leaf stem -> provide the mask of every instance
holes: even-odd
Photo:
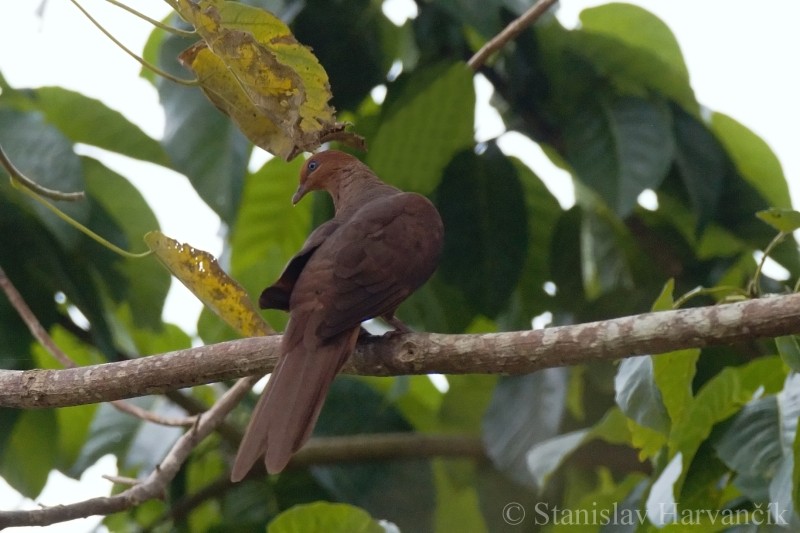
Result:
[[[726,292],[745,297],[749,296],[749,292],[734,286],[721,286],[712,288],[698,287],[689,291],[676,300],[673,305],[673,309],[679,309],[685,305],[688,301],[696,296],[703,295],[711,295],[722,292]]]
[[[189,31],[174,27],[152,18],[136,10],[117,0],[107,0],[105,1],[128,12],[139,18],[148,22],[154,26],[173,34],[185,37],[191,37],[197,33],[193,30]]]
[[[149,250],[141,253],[133,253],[125,250],[117,246],[91,230],[59,209],[47,200],[28,188],[22,188],[21,190],[30,197],[44,206],[52,212],[59,218],[98,243],[121,256],[131,259],[137,259],[146,257],[153,253]]]
[[[190,80],[186,80],[173,75],[148,62],[129,49],[116,38],[107,30],[76,0],[70,0],[97,28],[120,48],[144,67],[169,80],[181,85],[190,86],[195,86],[199,84],[199,80],[195,79]]]
[[[789,233],[782,231],[776,235],[764,250],[763,255],[749,284],[747,291],[751,296],[756,297],[760,296],[759,280],[763,267],[767,259],[774,248],[784,240]]]
[[[39,195],[50,198],[54,200],[71,201],[77,201],[85,198],[84,192],[70,192],[70,193],[53,190],[40,185],[24,175],[11,161],[0,144],[0,165],[7,171],[11,178],[12,185],[21,185]]]

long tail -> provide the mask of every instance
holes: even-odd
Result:
[[[284,335],[281,357],[253,413],[238,452],[231,474],[231,481],[238,482],[245,476],[262,454],[265,454],[265,465],[269,473],[277,473],[283,470],[294,452],[298,450],[311,435],[333,379],[353,350],[360,330],[356,328],[329,339],[308,343],[308,338],[293,342],[290,335]]]

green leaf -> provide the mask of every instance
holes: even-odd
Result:
[[[571,455],[581,447],[596,438],[602,439],[612,444],[631,444],[631,436],[625,416],[618,408],[611,408],[602,419],[590,428],[575,431],[559,435],[534,445],[527,453],[527,467],[540,490],[544,488],[549,479],[566,460]]]
[[[637,522],[639,515],[635,511],[643,512],[638,508],[624,508],[624,499],[642,483],[644,476],[637,473],[626,476],[619,484],[615,483],[610,471],[606,469],[598,469],[599,482],[596,488],[585,494],[573,505],[568,510],[573,519],[559,520],[554,519],[550,530],[554,533],[594,533],[598,531],[598,524],[604,524],[600,530],[604,533],[610,533],[614,531],[611,527],[626,527]],[[582,518],[589,517],[588,521]],[[542,518],[537,515],[538,520]]]
[[[787,183],[780,162],[766,142],[746,127],[729,116],[719,113],[713,113],[711,121],[711,129],[725,148],[738,170],[746,181],[757,190],[770,206],[780,208],[791,208],[791,201]]]
[[[98,406],[97,404],[85,405],[61,408],[54,410],[59,429],[58,434],[58,452],[55,466],[62,471],[66,471],[73,465],[80,453],[89,432],[90,425]],[[79,366],[85,366],[105,362],[103,355],[93,348],[83,343],[60,326],[55,325],[50,333],[54,342],[69,358]],[[63,367],[46,349],[38,344],[32,346],[32,354],[36,368],[45,369],[59,369]]]
[[[484,414],[490,404],[495,386],[498,380],[497,376],[479,375],[453,375],[447,377],[449,385],[447,392],[443,396],[438,415],[441,427],[445,430],[474,433],[479,433]]]
[[[640,7],[623,3],[610,3],[593,8],[585,9],[580,13],[581,29],[571,34],[567,46],[587,58],[601,73],[615,81],[626,92],[645,94],[644,87],[649,92],[656,92],[677,102],[687,110],[695,112],[699,111],[689,79],[688,71],[676,38],[668,26],[656,16]]]
[[[238,208],[244,179],[251,150],[251,144],[229,118],[218,111],[196,87],[188,88],[159,78],[157,85],[161,103],[164,108],[166,124],[162,144],[173,164],[173,168],[187,176],[200,197],[227,223],[232,224]],[[184,49],[191,44],[193,40],[170,36],[163,40],[160,50],[158,66],[178,76],[189,77],[187,72],[176,65],[174,59]]]
[[[124,233],[125,242],[134,253],[146,250],[143,240],[145,234],[158,228],[158,222],[153,212],[138,190],[129,182],[94,159],[83,158],[87,192],[92,199],[100,204]],[[121,273],[125,281],[122,298],[130,307],[134,324],[139,327],[154,329],[162,327],[161,314],[170,284],[170,274],[152,257],[140,259],[120,259],[115,266]],[[98,233],[105,234],[103,228],[94,228]]]
[[[545,488],[550,477],[557,469],[571,454],[588,441],[592,431],[588,429],[583,429],[560,435],[536,445],[530,449],[527,455],[528,468],[533,479],[540,490]]]
[[[373,515],[390,520],[403,530],[414,531],[425,531],[431,529],[435,507],[434,479],[429,460],[422,459],[400,461],[385,461],[373,463],[347,463],[314,467],[312,474],[319,485],[329,492],[332,499],[360,506]],[[408,432],[413,428],[391,405],[387,405],[382,395],[357,378],[340,377],[333,383],[314,432],[315,436],[352,435],[372,433]]]
[[[119,468],[133,473],[140,472],[149,472],[156,467],[182,432],[181,428],[164,426],[144,421],[118,411],[109,404],[100,404],[90,426],[89,434],[77,459],[68,473],[77,478],[87,468],[108,453],[114,454],[119,459]],[[127,400],[136,406],[166,417],[181,416],[185,415],[183,410],[161,397],[141,397]]]
[[[440,533],[447,533],[453,531],[468,531],[478,533],[486,532],[487,528],[483,517],[480,512],[474,468],[469,468],[468,480],[457,478],[447,468],[449,462],[437,458],[434,462],[434,472],[436,487],[436,525],[435,532]]]
[[[109,108],[100,101],[60,87],[44,87],[35,90],[31,96],[36,105],[43,113],[47,121],[55,126],[72,141],[92,145],[138,159],[165,166],[169,164],[166,154],[158,142],[148,136],[137,126],[129,121],[120,113]]]
[[[779,231],[787,233],[790,233],[800,228],[800,212],[789,209],[773,208],[766,210],[757,212],[756,216],[760,219]]]
[[[791,492],[791,499],[795,510],[800,509],[800,438],[796,433],[792,446],[793,467],[792,471],[791,482],[792,491]]]
[[[246,179],[241,204],[231,238],[231,274],[239,282],[255,301],[262,290],[278,278],[287,262],[300,250],[311,228],[311,214],[312,202],[308,200],[296,206],[291,204],[291,197],[297,186],[299,171],[303,161],[299,158],[289,164],[275,157],[256,172],[248,175]],[[268,320],[277,327],[286,321],[286,313],[273,311],[268,313]]]
[[[673,297],[675,281],[674,278],[670,278],[665,284],[661,292],[650,309],[654,312],[661,311],[672,310],[674,305],[674,295]]]
[[[663,434],[669,432],[670,422],[660,391],[655,382],[653,359],[649,356],[639,356],[625,359],[620,363],[615,379],[615,401],[625,415],[640,425],[647,427]]]
[[[670,453],[682,452],[685,464],[690,464],[700,444],[708,438],[714,425],[735,414],[741,406],[751,400],[756,390],[763,389],[767,393],[779,391],[785,375],[781,359],[776,357],[758,359],[739,367],[726,367],[703,385],[695,396],[682,418],[674,423],[669,438]]]
[[[750,476],[767,474],[774,471],[783,456],[781,446],[780,421],[777,398],[773,395],[751,401],[734,417],[731,424],[715,446],[719,456],[727,466],[738,473]]]
[[[11,161],[23,174],[38,184],[48,188],[64,192],[76,192],[84,190],[83,170],[80,158],[74,153],[72,143],[58,130],[45,122],[41,114],[28,112],[24,113],[7,109],[0,106],[0,143]],[[78,242],[80,234],[44,206],[28,198],[24,198],[21,192],[12,190],[10,200],[18,205],[22,205],[32,210],[47,228],[67,250],[74,248]],[[85,223],[90,215],[87,202],[59,202],[58,208],[79,222]],[[5,171],[0,168],[0,177],[6,176]]]
[[[412,376],[397,376],[391,379],[366,377],[360,378],[363,382],[367,383],[374,389],[384,395],[384,402],[396,409],[418,432],[432,432],[441,430],[439,414],[443,399],[443,393],[438,390],[427,376]]]
[[[311,47],[328,74],[333,95],[332,102],[337,109],[355,109],[374,87],[385,82],[385,76],[391,67],[392,60],[396,57],[400,30],[386,18],[380,4],[366,0],[353,0],[338,3],[333,10],[328,0],[309,0],[304,3],[304,7],[291,25],[299,41]],[[358,76],[353,75],[354,64],[358,66]],[[323,10],[326,16],[318,16]]]
[[[436,187],[446,166],[457,153],[473,144],[474,113],[475,99],[471,70],[463,63],[442,64],[416,71],[411,76],[403,76],[390,86],[380,117],[380,127],[371,140],[366,162],[382,179],[404,190],[428,194]]]
[[[675,161],[682,182],[688,193],[697,220],[696,229],[701,230],[715,217],[728,172],[730,163],[728,156],[720,143],[703,123],[675,105],[671,106],[673,115],[673,127],[676,146]]]
[[[299,533],[316,531],[330,533],[384,533],[384,529],[365,511],[357,507],[340,503],[317,502],[312,504],[298,505],[280,514],[268,525],[267,533]]]
[[[658,58],[660,65],[666,66],[670,75],[676,77],[682,82],[689,84],[689,73],[681,52],[679,44],[673,33],[665,23],[652,13],[638,6],[622,3],[611,3],[583,10],[580,14],[581,29],[586,32],[602,34],[619,40],[629,46],[640,49]]]
[[[472,321],[476,312],[468,302],[467,297],[459,288],[449,284],[441,272],[437,272],[428,282],[410,296],[400,307],[397,314],[405,323],[418,330],[446,333],[463,333]]]
[[[448,283],[459,288],[475,310],[489,317],[495,317],[506,305],[519,280],[527,254],[528,222],[522,187],[514,168],[493,144],[484,155],[479,156],[470,151],[459,154],[447,168],[443,180],[436,192],[436,203],[444,222],[445,238],[440,273]]]
[[[787,366],[795,372],[800,371],[800,348],[796,336],[792,335],[783,336],[775,338],[776,347],[781,358]]]
[[[551,368],[524,376],[508,377],[501,379],[495,389],[492,400],[484,417],[483,430],[483,438],[487,453],[496,467],[516,482],[525,486],[535,486],[535,482],[529,470],[529,453],[536,445],[555,436],[560,428],[565,409],[567,381],[567,372],[562,368]]]
[[[522,186],[527,211],[528,233],[527,253],[518,285],[514,291],[507,315],[500,321],[502,329],[514,330],[530,328],[533,317],[549,309],[550,296],[544,291],[544,284],[551,279],[551,256],[549,252],[556,223],[563,212],[557,200],[538,177],[530,169],[515,158],[510,158]]]
[[[787,455],[780,463],[775,474],[772,479],[769,486],[769,499],[768,497],[770,516],[774,523],[786,526],[796,526],[798,515],[793,511],[792,496],[793,491],[792,482],[792,475],[794,468],[794,460],[793,455]]]
[[[681,453],[677,453],[662,470],[652,484],[646,503],[646,508],[649,519],[657,528],[663,527],[664,524],[675,519],[672,510],[676,508],[676,501],[681,475],[690,461],[684,459]]]
[[[673,424],[683,419],[687,410],[693,399],[692,385],[696,370],[696,365],[701,353],[700,349],[687,349],[657,355],[652,358],[654,381],[660,392],[662,400],[670,419]]]
[[[646,189],[655,189],[662,182],[670,168],[674,154],[674,142],[671,130],[671,119],[667,107],[661,103],[630,96],[611,99],[596,96],[590,101],[584,102],[566,124],[564,132],[567,158],[574,167],[579,179],[592,189],[621,217],[627,216],[633,209],[640,193]]]
[[[628,253],[630,249],[627,231],[616,216],[603,206],[584,209],[580,229],[580,255],[582,259],[581,272],[587,300],[595,300],[604,294],[608,294],[620,289],[633,289],[634,283]]]
[[[58,426],[54,409],[34,409],[23,412],[13,427],[13,431],[0,460],[0,476],[17,491],[28,498],[35,499],[44,487],[51,469],[55,468],[59,449]]]

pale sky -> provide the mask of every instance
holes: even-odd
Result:
[[[675,32],[689,68],[692,84],[701,104],[734,117],[767,141],[778,155],[791,188],[795,205],[800,205],[800,152],[797,131],[800,124],[800,64],[797,60],[800,38],[796,25],[800,19],[800,3],[795,0],[729,1],[691,0],[637,0],[632,2],[658,15]],[[108,41],[68,0],[46,0],[43,19],[36,14],[42,4],[28,0],[3,0],[0,4],[0,71],[14,88],[59,85],[99,99],[121,112],[152,136],[160,139],[164,121],[154,88],[138,77],[139,65]],[[216,217],[199,200],[182,175],[119,156],[106,155],[104,162],[135,182],[155,210],[164,233],[217,255],[221,248]],[[93,479],[78,484],[55,474],[39,501],[51,505],[109,493],[109,484],[99,480],[100,472],[114,473],[114,463],[107,458],[88,476]],[[134,51],[140,52],[151,27],[101,0],[84,0],[83,4]],[[171,290],[166,317],[192,332],[199,305],[185,289]],[[543,158],[524,154],[537,152],[536,146],[510,136],[500,146],[528,161],[549,185],[554,182],[553,172]],[[581,9],[606,2],[581,0],[562,0],[559,18],[567,25],[574,25]],[[129,0],[127,4],[160,20],[169,10],[162,0]],[[0,508],[7,509],[20,505],[21,498],[0,479]],[[99,519],[51,526],[41,531],[88,531]],[[491,135],[499,127],[491,112],[480,112],[479,135]],[[392,0],[400,14],[412,0]],[[558,198],[563,201],[566,193],[561,191]]]

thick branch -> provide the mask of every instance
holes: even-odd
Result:
[[[656,354],[680,349],[733,343],[758,337],[773,337],[800,332],[800,293],[709,307],[650,313],[598,322],[530,331],[467,335],[411,334],[369,339],[361,343],[344,369],[346,373],[379,376],[436,373],[456,374],[481,373],[523,374],[549,367],[572,365],[595,360],[611,360],[641,354]],[[163,392],[175,389],[269,372],[276,362],[280,336],[244,339],[173,352],[134,360],[63,370],[0,371],[0,407],[32,408],[70,406]]]

